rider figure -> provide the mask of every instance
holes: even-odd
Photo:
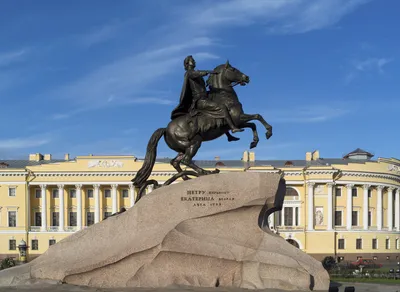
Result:
[[[194,115],[196,109],[211,113],[215,116],[224,119],[232,131],[233,133],[245,131],[236,127],[233,122],[227,107],[223,104],[218,104],[208,99],[208,96],[206,88],[206,84],[203,78],[209,74],[217,74],[212,71],[204,70],[195,70],[196,62],[192,56],[187,56],[184,61],[184,66],[186,71],[184,84],[182,92],[180,105],[176,108],[172,114],[172,118],[173,118],[181,114],[184,109],[181,107],[186,107],[188,112],[192,115]],[[186,94],[192,94],[191,98],[186,97]],[[185,103],[189,102],[190,99],[190,105]],[[190,92],[186,91],[190,90]]]

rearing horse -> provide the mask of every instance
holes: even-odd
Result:
[[[223,119],[219,118],[214,118],[201,111],[197,110],[197,114],[193,117],[189,114],[177,117],[168,124],[166,128],[160,128],[155,131],[149,140],[143,166],[132,180],[134,186],[142,189],[146,185],[151,184],[146,182],[150,175],[156,159],[158,142],[164,135],[164,140],[171,149],[176,151],[179,154],[169,163],[177,170],[178,174],[184,173],[180,165],[183,164],[193,169],[197,175],[203,175],[220,172],[218,170],[210,171],[204,169],[196,165],[192,160],[201,146],[203,141],[210,141],[226,134],[230,136],[229,131],[230,129]],[[226,63],[218,66],[213,71],[217,74],[213,74],[208,78],[207,83],[210,89],[207,97],[220,104],[225,104],[228,108],[234,124],[239,128],[251,128],[253,132],[253,140],[250,145],[250,149],[256,147],[259,141],[256,126],[251,120],[257,120],[261,122],[266,129],[266,138],[269,139],[272,135],[272,126],[268,124],[260,114],[245,114],[237,95],[233,87],[238,84],[244,85],[250,82],[249,77],[230,65],[228,61]],[[184,180],[189,178],[185,175],[180,175]]]

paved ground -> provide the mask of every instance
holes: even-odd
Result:
[[[115,289],[103,289],[83,287],[68,285],[30,285],[32,286],[18,287],[0,287],[0,292],[71,292],[145,292],[231,292],[250,291],[245,289],[229,288],[231,289],[225,288],[173,288],[163,289],[145,288],[135,289],[131,288]],[[367,284],[363,283],[332,283],[331,286],[339,287],[339,292],[344,292],[345,287],[351,286],[355,286],[355,292],[400,292],[400,285]],[[280,292],[283,290],[259,290],[257,291],[276,292]]]

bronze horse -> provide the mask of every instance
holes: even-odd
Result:
[[[188,175],[200,176],[219,172],[219,170],[209,171],[197,166],[192,160],[201,146],[202,142],[216,139],[223,135],[230,137],[229,128],[226,124],[223,119],[215,118],[211,117],[205,112],[198,111],[194,117],[189,114],[177,117],[168,124],[166,128],[160,128],[155,131],[149,140],[143,166],[132,180],[134,186],[140,188],[137,199],[139,200],[145,187],[150,184],[154,184],[158,188],[158,182],[154,180],[147,181],[151,174],[156,159],[158,142],[163,136],[167,145],[179,154],[169,163],[179,172],[174,177],[163,184],[167,185],[181,176],[185,180],[189,179]],[[261,122],[266,129],[266,138],[269,139],[272,135],[272,126],[268,124],[260,114],[247,114],[243,112],[242,106],[233,87],[238,84],[244,85],[250,82],[249,77],[230,65],[228,60],[225,64],[217,66],[214,70],[217,74],[211,74],[207,80],[207,84],[209,88],[208,97],[219,104],[225,104],[229,110],[234,124],[239,128],[248,128],[252,129],[253,135],[253,140],[250,145],[250,149],[256,147],[259,141],[256,126],[251,120],[257,120]],[[184,172],[181,167],[181,163],[195,170],[190,172]]]

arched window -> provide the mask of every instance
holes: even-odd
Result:
[[[289,187],[286,188],[286,192],[285,196],[298,196],[298,195],[297,191],[293,188]]]

